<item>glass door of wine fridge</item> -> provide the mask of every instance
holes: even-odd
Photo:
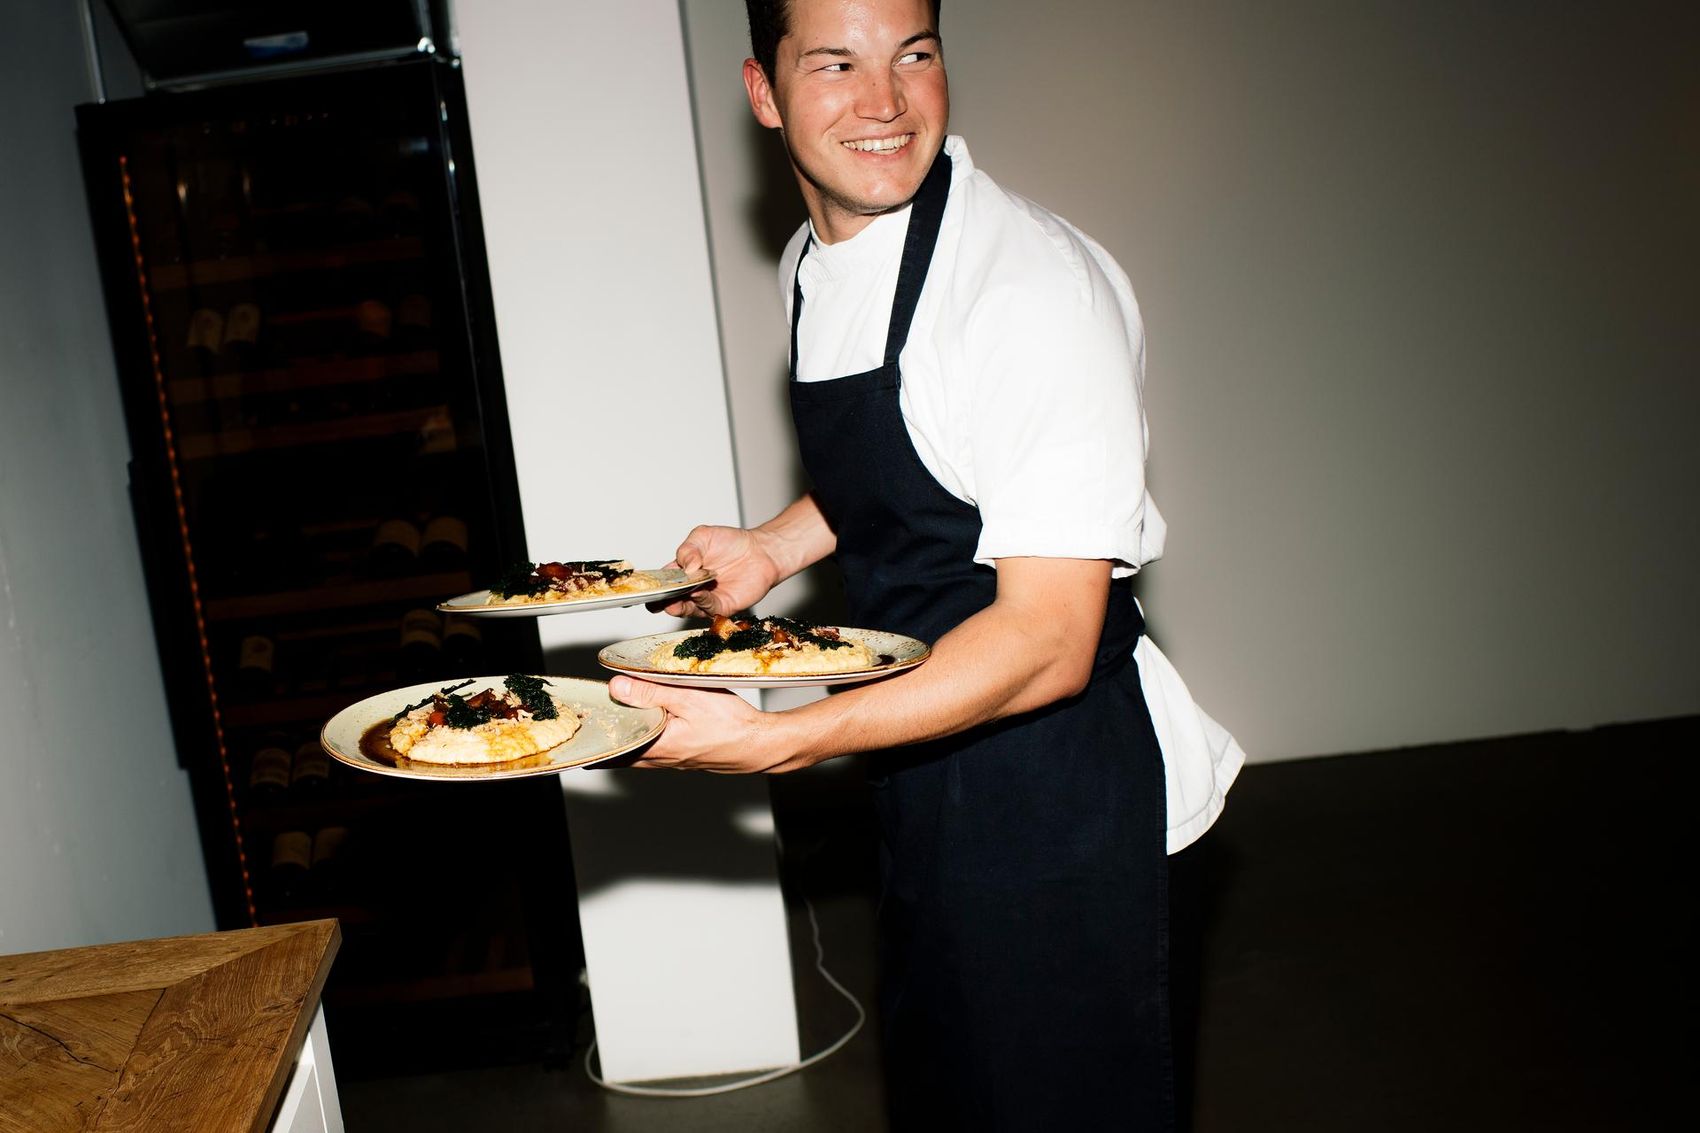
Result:
[[[176,738],[193,783],[214,899],[223,928],[334,915],[346,935],[327,996],[340,1065],[382,1064],[393,1034],[417,1053],[436,1032],[477,1035],[456,1010],[486,1020],[512,1042],[565,1032],[578,968],[571,866],[557,786],[552,779],[474,785],[418,783],[360,775],[328,760],[318,745],[319,726],[340,707],[396,685],[538,669],[541,655],[532,623],[442,617],[436,602],[485,584],[525,554],[457,66],[434,60],[79,107],[79,131],[132,447],[132,492]]]

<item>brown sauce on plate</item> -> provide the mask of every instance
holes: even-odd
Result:
[[[377,762],[390,766],[402,766],[408,762],[396,752],[390,744],[388,738],[389,733],[394,726],[393,720],[385,719],[371,726],[361,736],[358,744],[360,753]]]

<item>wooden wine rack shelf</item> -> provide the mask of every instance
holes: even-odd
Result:
[[[448,406],[439,405],[321,422],[225,430],[180,436],[177,448],[179,458],[190,461],[222,456],[234,456],[267,449],[290,448],[424,432],[433,420],[441,422],[442,434],[425,441],[432,451],[453,449],[454,439]]]
[[[361,265],[423,259],[423,242],[417,238],[397,238],[308,251],[242,256],[180,264],[155,265],[151,272],[152,288],[157,291],[181,290],[191,286],[205,286],[239,282],[270,276],[312,271],[333,271]]]
[[[463,571],[391,579],[376,579],[315,588],[214,599],[205,602],[204,613],[208,621],[215,622],[271,617],[413,600],[441,600],[469,591],[472,577]]]
[[[380,381],[395,377],[410,377],[434,374],[439,370],[439,355],[434,349],[384,356],[303,360],[290,366],[268,370],[171,381],[168,385],[171,402],[179,406],[248,395],[267,395]]]

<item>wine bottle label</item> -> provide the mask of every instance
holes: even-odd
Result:
[[[291,757],[286,750],[275,746],[262,749],[255,756],[250,777],[250,787],[256,788],[264,786],[288,787],[291,776]]]
[[[380,524],[376,530],[373,543],[374,548],[385,547],[402,551],[409,555],[417,555],[421,542],[421,534],[417,526],[405,519],[391,519]]]
[[[274,667],[275,645],[271,638],[262,635],[251,635],[244,638],[240,644],[238,668],[271,673]]]
[[[332,860],[338,855],[347,837],[347,828],[340,826],[323,827],[317,832],[312,841],[311,864],[315,867]]]
[[[235,345],[253,346],[257,340],[261,319],[260,308],[254,303],[239,303],[231,308],[225,320],[223,341],[226,346]]]
[[[327,780],[329,773],[329,756],[319,744],[310,742],[303,744],[298,748],[294,758],[291,782],[296,783]]]
[[[271,862],[273,868],[294,865],[305,869],[310,866],[313,847],[312,837],[304,831],[287,831],[274,837]]]
[[[454,516],[439,516],[432,519],[426,524],[423,534],[423,546],[428,547],[439,542],[462,552],[466,551],[468,542],[468,532],[465,522]]]
[[[440,647],[442,627],[438,614],[433,611],[421,608],[409,611],[403,616],[401,626],[401,643],[403,647],[413,644],[422,644],[434,649]]]
[[[190,320],[187,344],[191,349],[201,349],[211,353],[217,352],[223,339],[224,319],[219,313],[209,308],[200,308],[193,313]]]

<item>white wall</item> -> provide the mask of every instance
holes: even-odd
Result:
[[[1075,221],[1113,251],[1133,279],[1147,321],[1153,490],[1170,524],[1169,553],[1141,579],[1154,633],[1207,707],[1233,729],[1256,759],[1358,750],[1700,712],[1692,645],[1700,620],[1689,577],[1700,550],[1691,497],[1700,477],[1700,379],[1693,265],[1700,260],[1699,175],[1691,118],[1700,96],[1691,5],[1565,6],[1200,0],[1189,4],[951,0],[941,13],[957,130],[992,176]],[[685,0],[743,499],[752,519],[768,514],[792,486],[794,459],[783,407],[784,329],[773,278],[774,238],[803,216],[770,139],[750,124],[736,70],[747,51],[741,5]]]
[[[10,6],[0,46],[0,137],[6,156],[0,175],[0,877],[0,954],[212,930],[213,917],[185,776],[176,765],[126,489],[127,446],[74,136],[73,104],[91,100],[74,6],[46,0]]]
[[[694,524],[740,522],[678,6],[671,0],[565,5],[545,0],[483,0],[457,9],[499,334],[529,550],[538,558],[624,557],[646,566],[662,565]],[[784,912],[778,888],[766,782],[759,777],[685,776],[631,769],[563,775],[602,1067],[613,1081],[688,1076],[786,1064],[799,1056]],[[552,673],[605,677],[594,661],[595,649],[617,639],[673,629],[678,624],[638,608],[544,618],[540,624]]]

